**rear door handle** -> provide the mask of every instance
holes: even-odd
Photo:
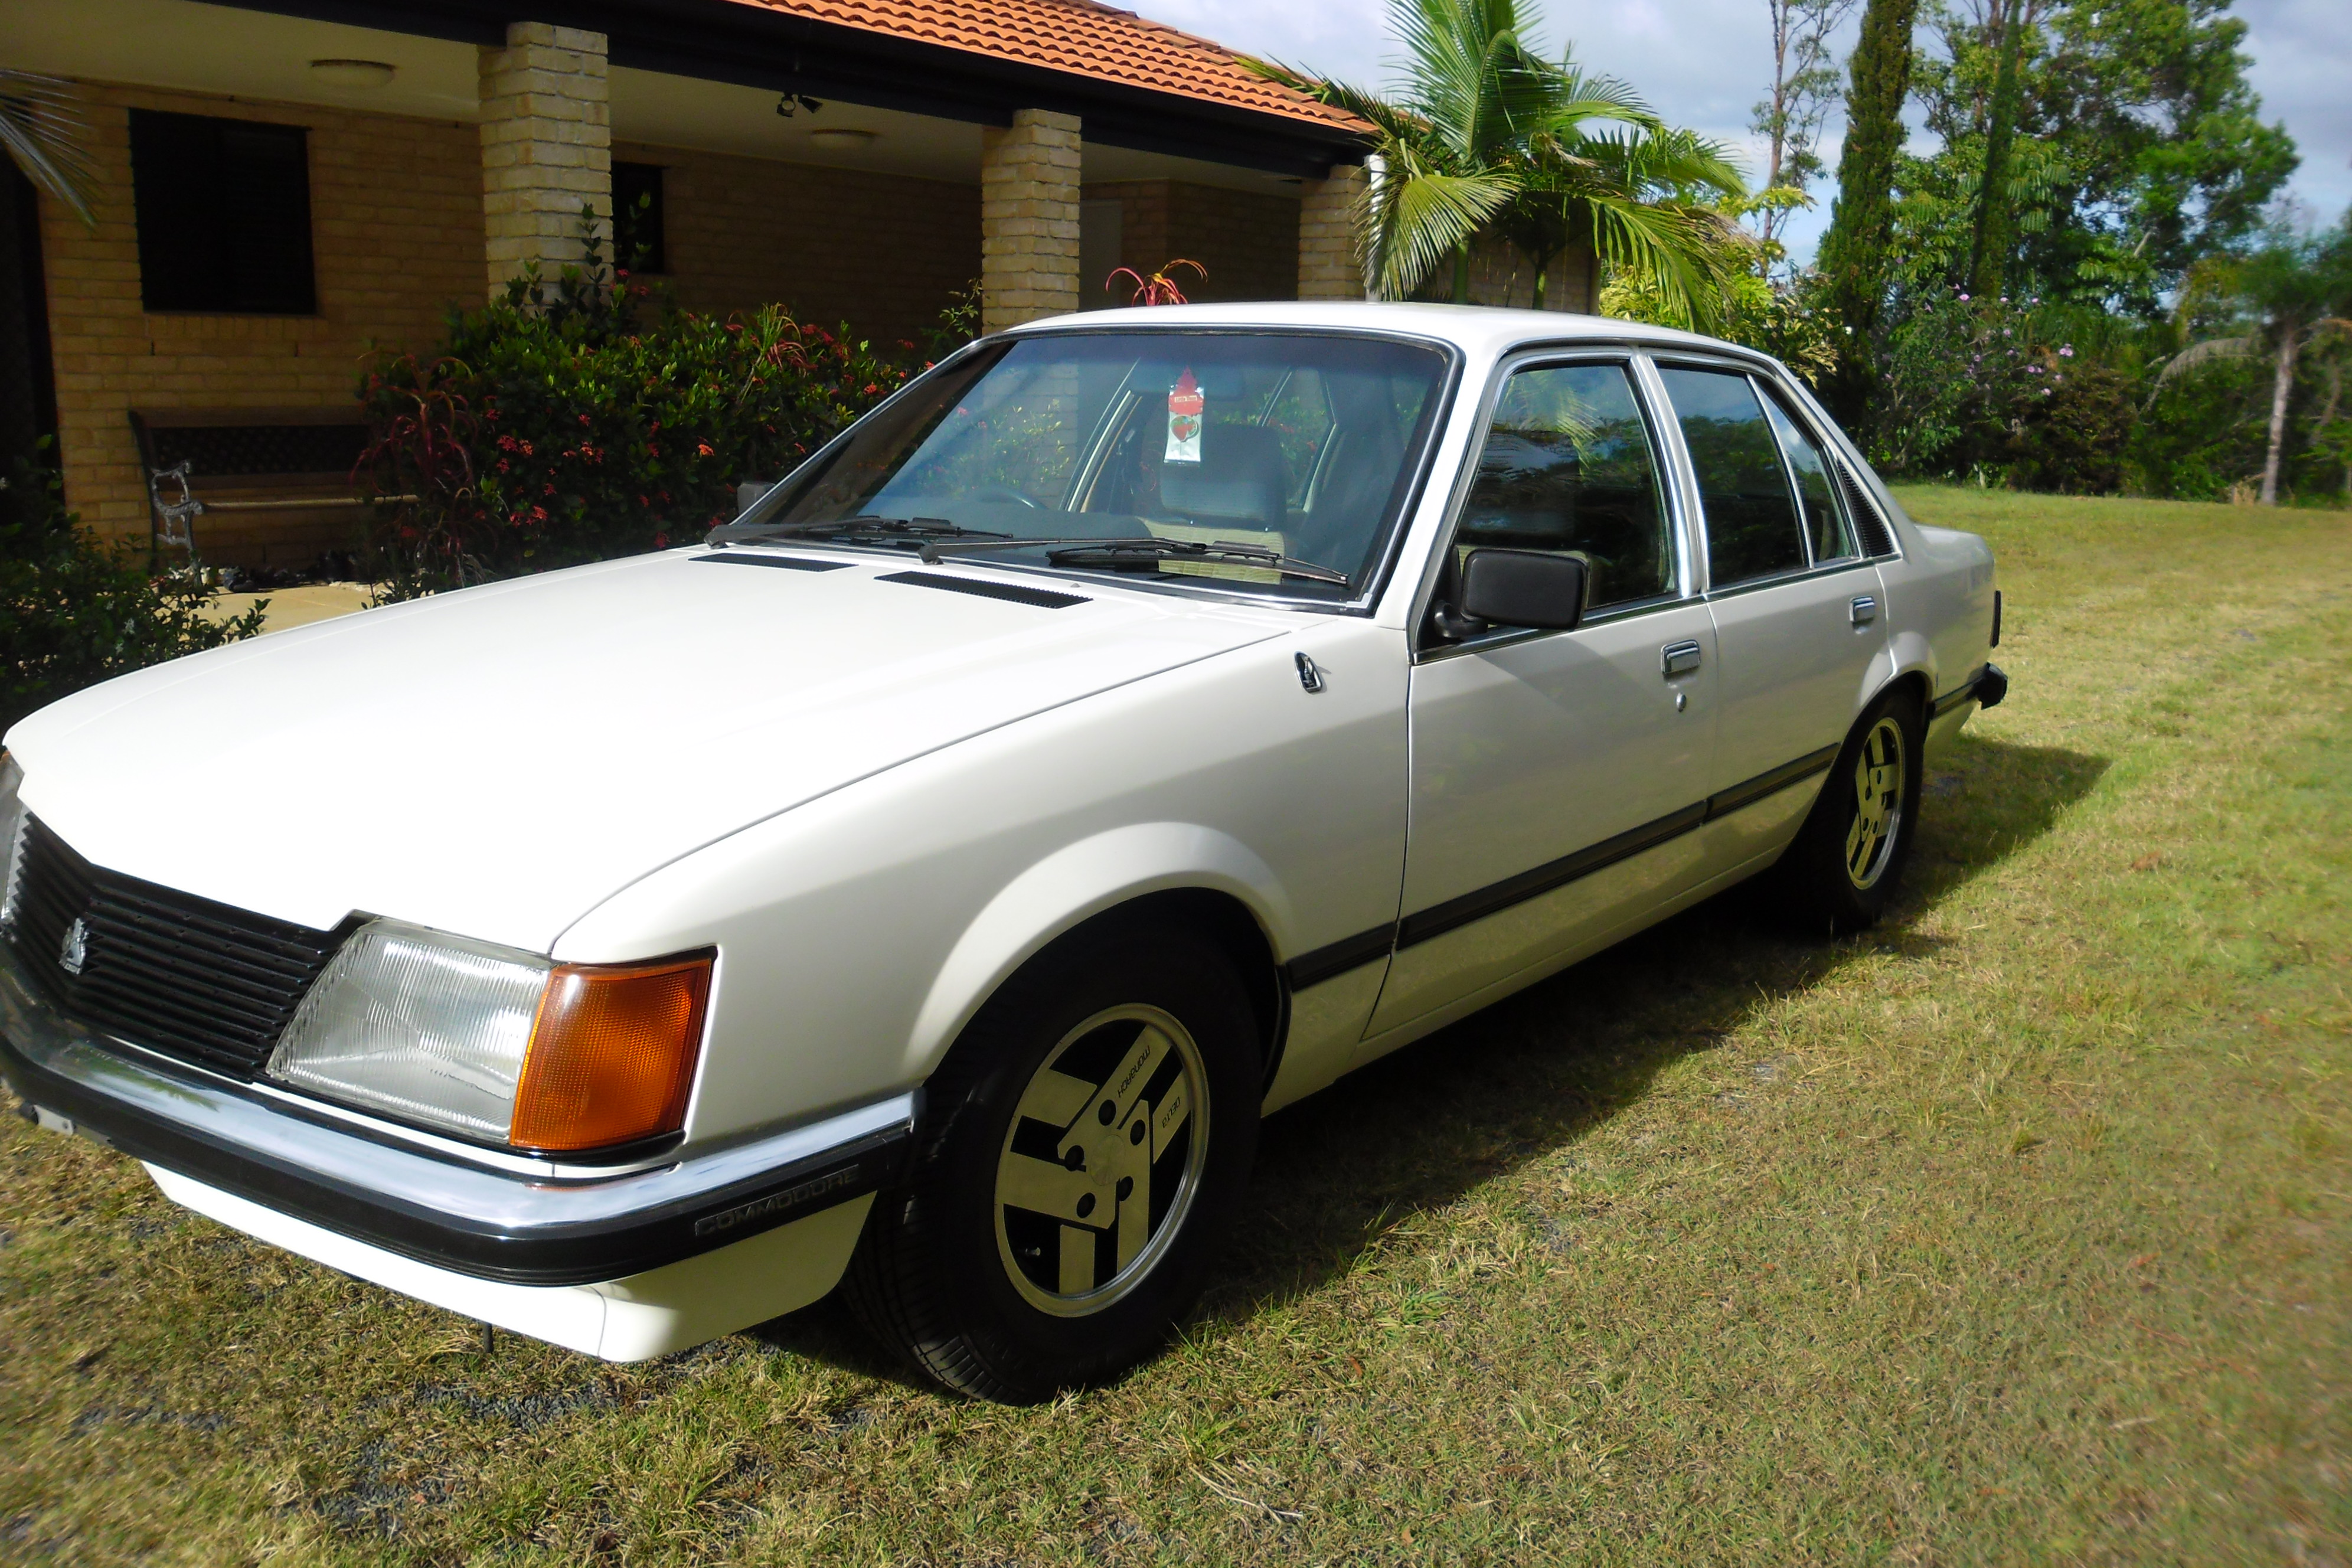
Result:
[[[1684,641],[1665,646],[1662,650],[1662,672],[1668,679],[1693,672],[1700,668],[1702,658],[1701,646],[1696,641]]]
[[[1851,624],[1859,626],[1872,623],[1877,618],[1878,604],[1874,595],[1858,595],[1851,601],[1850,611]]]

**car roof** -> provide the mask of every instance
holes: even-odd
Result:
[[[1529,344],[1591,342],[1703,350],[1774,365],[1778,363],[1758,351],[1686,331],[1630,321],[1555,311],[1432,303],[1349,300],[1345,301],[1285,301],[1127,308],[1051,317],[1010,330],[1015,335],[1124,327],[1180,328],[1297,328],[1386,331],[1448,342],[1474,357],[1487,358]]]

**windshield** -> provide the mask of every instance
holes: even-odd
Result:
[[[843,523],[842,539],[884,548],[929,547],[943,558],[1213,579],[1216,587],[1341,602],[1361,595],[1379,567],[1443,385],[1447,358],[1432,346],[1374,339],[1272,331],[1055,333],[1021,339],[933,374],[859,425],[738,524],[772,524],[802,539],[827,538],[824,524]],[[1120,541],[1118,549],[1084,548],[1087,541]]]

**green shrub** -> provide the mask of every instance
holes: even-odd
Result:
[[[2133,488],[2147,494],[2186,500],[2226,500],[2232,488],[2260,475],[2263,464],[2271,373],[2267,363],[2226,360],[2164,383],[2141,406],[2128,448]]]
[[[56,472],[19,457],[0,489],[0,731],[38,708],[103,679],[255,635],[261,629],[262,606],[227,622],[208,621],[199,612],[210,594],[192,579],[152,579],[134,555],[100,542],[65,505]]]
[[[776,478],[908,379],[914,344],[887,356],[848,336],[795,321],[778,307],[725,321],[688,311],[625,276],[569,270],[544,297],[536,276],[515,280],[505,298],[480,310],[452,312],[446,342],[436,357],[380,354],[364,372],[361,394],[373,433],[360,472],[376,494],[416,498],[383,511],[373,564],[392,597],[666,547],[733,517],[737,484]]]

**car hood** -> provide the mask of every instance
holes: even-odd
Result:
[[[926,572],[877,557],[695,551],[636,558],[450,594],[265,637],[132,674],[79,693],[22,721],[7,738],[25,772],[26,805],[92,863],[220,901],[323,929],[359,910],[544,952],[570,923],[633,879],[744,826],[910,758],[1053,707],[1282,633],[1290,616],[1091,584],[1070,584],[1077,602],[1055,606],[990,595],[1035,593],[1041,579],[978,566]]]

